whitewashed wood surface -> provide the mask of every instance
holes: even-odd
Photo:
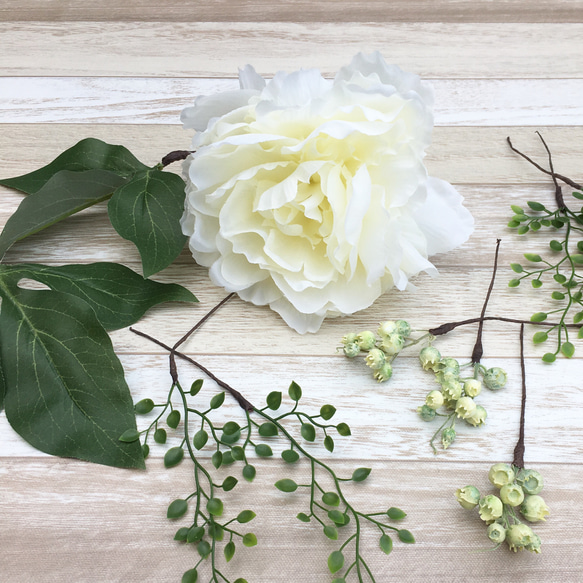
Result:
[[[549,520],[535,529],[543,539],[543,554],[490,552],[482,521],[457,505],[452,491],[471,482],[486,489],[488,466],[495,461],[510,461],[518,429],[520,394],[518,328],[487,322],[484,336],[485,364],[503,366],[511,376],[507,389],[479,397],[490,413],[485,427],[462,429],[453,448],[434,457],[427,443],[433,428],[419,421],[414,411],[433,383],[409,354],[398,360],[390,383],[375,384],[362,362],[350,361],[335,351],[344,332],[375,327],[381,319],[406,318],[419,330],[478,315],[489,281],[496,237],[502,239],[499,271],[488,313],[525,318],[540,308],[540,290],[507,288],[510,262],[545,246],[541,235],[522,239],[506,227],[510,205],[533,200],[553,203],[552,182],[509,151],[505,139],[510,134],[516,146],[545,162],[544,153],[534,131],[541,130],[553,151],[557,171],[583,181],[583,1],[563,0],[554,3],[492,0],[387,1],[219,0],[198,3],[141,1],[82,3],[75,0],[0,0],[0,176],[9,177],[37,168],[80,139],[91,136],[126,145],[144,162],[153,164],[171,150],[189,147],[190,135],[179,127],[179,112],[197,96],[233,88],[238,67],[251,62],[262,75],[314,65],[330,76],[358,51],[380,50],[387,60],[432,80],[436,95],[436,129],[427,162],[431,174],[455,183],[476,219],[476,234],[460,249],[435,259],[440,278],[418,277],[416,293],[388,293],[368,310],[347,318],[327,321],[317,335],[298,336],[269,310],[232,300],[188,342],[184,349],[257,403],[272,390],[285,390],[292,378],[302,386],[307,407],[315,410],[328,401],[338,408],[337,418],[350,423],[354,436],[338,440],[334,455],[314,446],[346,475],[361,464],[374,468],[369,480],[352,490],[362,508],[398,506],[409,512],[405,524],[416,535],[416,545],[397,545],[389,558],[376,549],[376,533],[370,533],[370,563],[379,583],[393,581],[577,582],[583,580],[581,509],[583,505],[583,395],[580,341],[576,357],[547,366],[539,361],[543,349],[526,342],[528,385],[526,462],[546,475],[545,498],[552,511]],[[153,448],[146,472],[113,469],[45,456],[21,441],[0,413],[0,582],[176,582],[195,560],[194,551],[171,540],[177,526],[165,518],[167,503],[193,489],[187,463],[167,472],[162,465],[163,448]],[[326,556],[337,547],[315,527],[299,523],[293,516],[307,507],[304,497],[278,493],[271,484],[290,473],[276,459],[258,462],[257,480],[224,496],[227,505],[260,509],[254,528],[260,539],[258,547],[238,551],[226,572],[259,583],[298,581],[327,582]],[[118,261],[139,269],[136,249],[115,234],[101,205],[14,246],[5,260],[53,263]],[[155,279],[183,283],[202,300],[198,306],[165,305],[152,310],[136,327],[171,344],[224,295],[186,252]],[[135,398],[161,398],[170,384],[165,353],[125,329],[111,334]],[[446,354],[469,360],[476,328],[464,326],[435,343]],[[20,203],[20,195],[0,186],[0,227]],[[193,379],[201,375],[181,364],[183,377]],[[238,414],[232,402],[225,413]]]

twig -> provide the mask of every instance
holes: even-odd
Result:
[[[519,468],[524,468],[524,459],[525,445],[524,441],[525,435],[525,416],[526,394],[526,378],[524,352],[524,324],[522,324],[520,330],[520,358],[521,366],[522,386],[521,409],[519,438],[515,447],[513,465]]]

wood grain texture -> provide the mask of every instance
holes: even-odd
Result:
[[[97,3],[87,3],[76,0],[20,0],[17,5],[9,0],[3,0],[0,4],[0,18],[4,21],[134,21],[255,22],[320,22],[343,23],[366,22],[469,22],[492,23],[521,22],[548,22],[551,17],[553,22],[579,22],[583,4],[580,0],[556,0],[552,6],[542,0],[530,0],[527,6],[522,0],[443,0],[437,3],[432,0],[371,0],[365,4],[352,0],[320,0],[316,2],[305,0],[290,0],[283,3],[273,0],[208,0],[196,2],[165,0],[162,6],[158,0],[133,0],[121,4],[112,0],[107,0]]]
[[[302,55],[301,66],[318,68],[330,77],[359,51],[379,50],[390,61],[427,78],[581,78],[583,74],[583,24],[519,24],[393,23],[348,24],[320,23],[282,23],[274,27],[271,23],[245,22],[216,23],[100,22],[14,22],[0,24],[0,34],[6,47],[19,47],[19,51],[3,51],[0,55],[0,67],[7,76],[91,76],[236,77],[238,67],[251,62],[260,74],[272,75],[279,70],[295,70],[298,66],[298,55]]]
[[[111,123],[122,124],[180,124],[180,111],[193,102],[194,97],[238,89],[239,83],[234,79],[165,78],[67,77],[56,78],[28,77],[4,78],[0,87],[0,124],[58,123],[63,124]],[[435,79],[431,81],[435,94],[435,125],[440,126],[529,126],[535,127],[560,125],[573,127],[583,125],[583,106],[579,97],[583,91],[583,79],[522,79],[518,80],[464,79]]]

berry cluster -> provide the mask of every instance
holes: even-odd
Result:
[[[541,539],[529,526],[521,522],[517,513],[517,509],[525,520],[532,522],[544,521],[549,511],[542,497],[538,495],[543,490],[543,479],[540,473],[534,470],[524,469],[505,463],[497,463],[490,468],[488,476],[490,482],[499,489],[499,496],[491,494],[483,496],[475,486],[469,485],[456,491],[455,496],[462,507],[468,509],[479,507],[480,518],[488,525],[487,536],[497,547],[505,540],[512,551],[527,550],[536,553],[541,553]]]
[[[481,394],[482,384],[491,390],[498,390],[505,386],[507,378],[506,372],[498,367],[487,369],[479,364],[473,365],[474,375],[467,378],[461,377],[461,369],[472,364],[471,362],[461,366],[455,358],[442,358],[440,352],[432,346],[427,346],[421,350],[419,356],[421,364],[424,370],[430,370],[434,372],[436,380],[441,386],[441,390],[432,390],[427,395],[424,404],[417,409],[420,417],[425,421],[431,421],[438,417],[446,417],[445,421],[434,435],[430,442],[434,452],[437,452],[432,442],[440,431],[443,449],[447,449],[456,438],[455,424],[456,418],[460,418],[473,426],[480,426],[486,421],[487,413],[484,407],[475,403],[474,398]],[[446,409],[446,413],[437,413],[442,406]],[[482,380],[478,380],[478,376],[482,376]]]
[[[366,351],[365,363],[373,370],[373,376],[377,381],[382,382],[389,380],[392,375],[392,362],[403,348],[412,345],[405,342],[410,338],[411,330],[409,323],[403,320],[381,322],[377,331],[377,335],[371,331],[364,331],[357,334],[353,333],[346,334],[342,340],[344,354],[351,359]]]

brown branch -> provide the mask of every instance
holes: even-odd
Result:
[[[561,187],[558,183],[554,170],[551,153],[545,141],[540,132],[536,131],[537,134],[541,140],[546,150],[548,155],[549,163],[551,174],[555,187],[555,198],[557,206],[559,210],[564,212],[567,208],[565,204],[563,196]]]
[[[522,386],[521,409],[519,437],[514,450],[514,454],[513,465],[521,469],[524,468],[524,459],[525,445],[524,441],[525,437],[525,417],[526,395],[526,378],[524,352],[524,324],[522,324],[520,330],[520,356],[521,368]]]

